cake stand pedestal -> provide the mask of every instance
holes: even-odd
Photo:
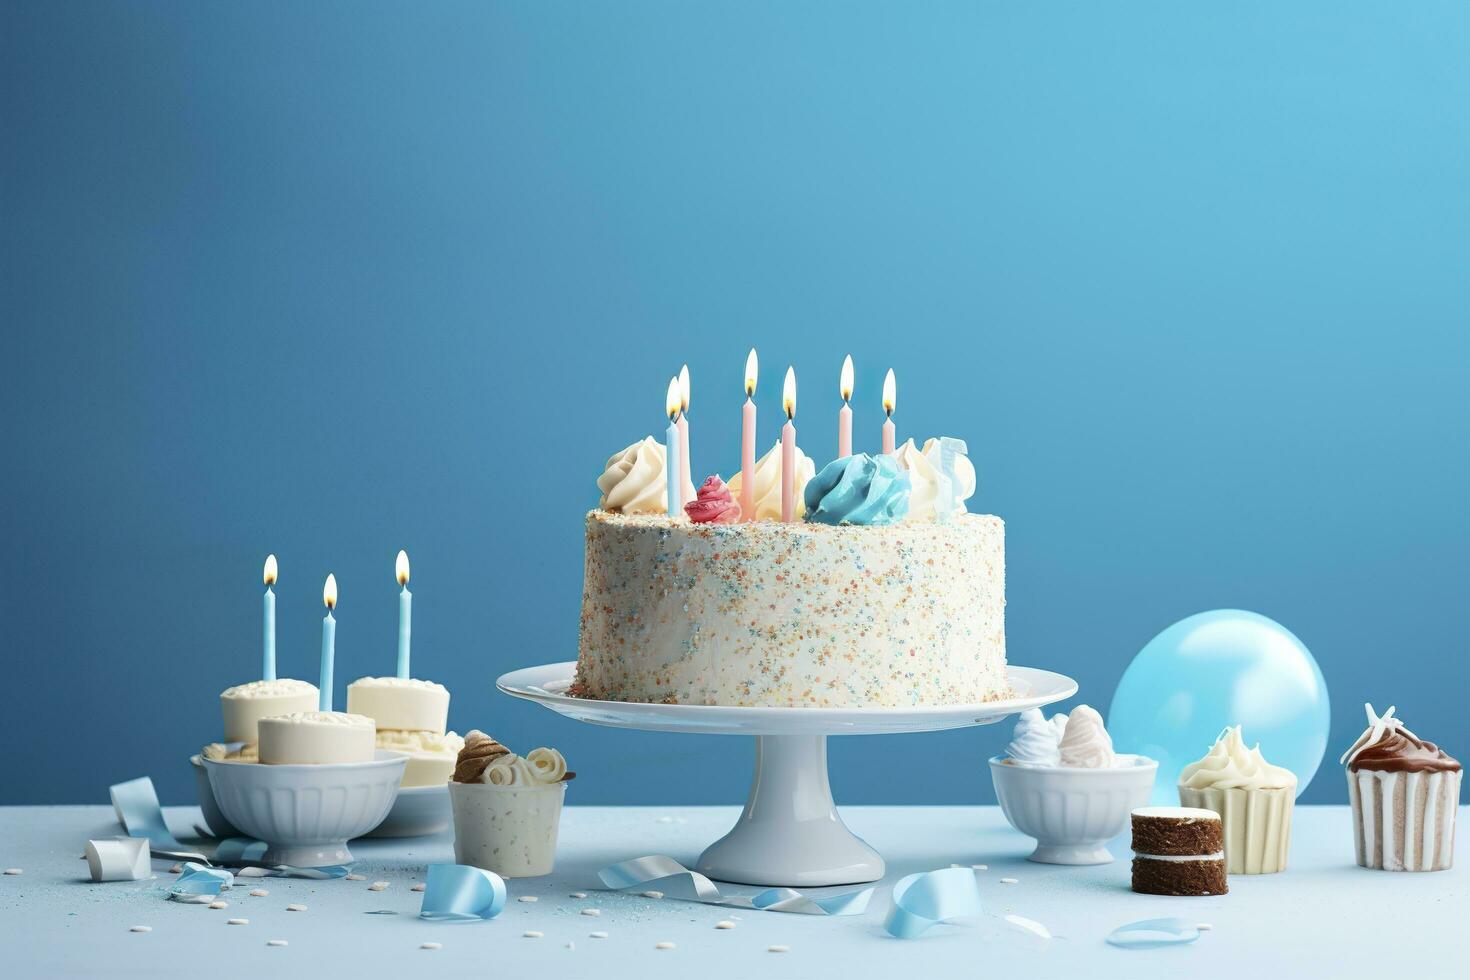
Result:
[[[829,735],[892,734],[941,730],[995,723],[1012,714],[1073,696],[1077,683],[1063,675],[1034,668],[1007,666],[1007,679],[1018,697],[978,704],[923,706],[907,708],[801,708],[642,704],[574,698],[567,694],[575,672],[575,660],[514,671],[500,677],[496,685],[505,694],[533,701],[576,720],[611,727],[674,732],[751,735],[757,738],[755,771],[745,809],[731,831],[704,851],[695,869],[714,879],[752,885],[814,887],[874,881],[884,876],[883,858],[845,827],[836,810],[828,780],[826,740]]]

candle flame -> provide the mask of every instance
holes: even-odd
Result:
[[[854,386],[854,371],[851,355],[846,355],[841,369],[840,380],[840,394],[844,402],[850,401]]]
[[[334,574],[329,574],[324,585],[323,596],[324,603],[329,612],[333,610],[337,603],[338,594],[337,585]]]
[[[753,347],[748,354],[745,370],[745,392],[748,397],[752,397],[756,389],[758,374],[758,360],[756,351]]]
[[[666,398],[666,412],[671,422],[677,418],[681,409],[681,398],[678,377],[670,378]]]
[[[678,378],[680,394],[681,411],[687,415],[690,404],[690,378],[688,366],[685,364],[681,368]]]
[[[265,561],[263,573],[263,577],[264,585],[268,587],[273,585],[277,582],[278,574],[277,558],[271,553]]]
[[[885,414],[891,416],[896,406],[896,384],[894,372],[890,367],[887,373],[883,384],[882,401]]]
[[[397,581],[400,586],[406,586],[410,579],[410,568],[408,558],[405,550],[400,550],[397,555],[395,566],[395,572]]]
[[[793,419],[796,405],[796,381],[793,367],[789,366],[783,384],[783,406],[788,419]]]

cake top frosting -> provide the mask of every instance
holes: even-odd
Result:
[[[316,686],[308,682],[287,678],[279,678],[271,680],[258,680],[230,687],[221,693],[221,698],[256,698],[300,694],[317,694]]]
[[[896,459],[888,455],[856,454],[830,462],[805,486],[806,521],[833,525],[842,524],[865,526],[893,524],[907,515],[911,486],[908,473],[900,468]]]
[[[1406,728],[1401,720],[1394,716],[1397,707],[1391,706],[1381,717],[1376,714],[1371,704],[1365,704],[1368,726],[1340,760],[1350,771],[1423,772],[1460,771],[1461,764],[1433,743],[1419,738]]]
[[[605,510],[627,513],[653,514],[667,512],[665,447],[650,436],[627,447],[607,460],[604,471],[596,483],[601,492],[600,507]]]
[[[779,441],[755,463],[753,483],[754,515],[744,515],[753,520],[779,521],[781,517],[781,445]],[[804,489],[815,473],[815,463],[796,445],[795,450],[794,507],[797,517],[801,517],[805,510]],[[729,492],[738,499],[741,495],[743,476],[737,471],[728,482]]]
[[[709,523],[728,524],[738,522],[742,515],[740,504],[735,500],[730,490],[717,473],[707,478],[697,491],[697,498],[684,505],[684,510],[691,521],[695,523]]]
[[[1101,716],[1096,710],[1085,704],[1076,707],[1070,714],[1060,713],[1047,720],[1040,709],[1029,709],[1021,713],[1005,755],[1012,764],[1025,767],[1111,768],[1133,764],[1134,756],[1116,756]]]
[[[375,728],[375,721],[371,717],[344,712],[308,711],[304,712],[295,712],[263,719],[262,722],[283,722],[288,724]]]
[[[362,677],[352,682],[348,687],[361,687],[406,688],[443,691],[447,694],[447,688],[436,682],[413,678],[401,678],[394,676]]]
[[[1258,745],[1247,749],[1243,739],[1242,727],[1238,725],[1225,729],[1217,738],[1210,750],[1202,759],[1185,767],[1179,778],[1179,786],[1194,789],[1223,789],[1266,790],[1295,788],[1297,781],[1296,776],[1288,769],[1270,764],[1263,758]]]
[[[1160,819],[1190,821],[1220,822],[1221,818],[1219,814],[1208,809],[1179,806],[1150,806],[1135,809],[1131,811],[1131,816],[1142,819]]]

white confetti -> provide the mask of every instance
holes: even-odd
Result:
[[[1053,938],[1047,927],[1041,923],[1031,919],[1012,914],[1004,916],[1004,921],[1021,930],[1035,935],[1044,939],[1049,939]]]
[[[535,930],[529,930],[522,933],[524,938],[538,939],[543,937],[543,932]]]
[[[714,928],[720,930],[725,930],[734,929],[736,926],[735,922],[728,920],[721,920],[715,923]]]
[[[595,917],[600,916],[600,909],[596,908],[586,908],[581,910],[581,915]]]
[[[972,864],[971,867],[973,870],[980,871],[984,871],[988,870],[988,865],[984,864]]]
[[[437,950],[442,948],[442,944],[435,942],[425,942],[420,945],[419,949],[430,950]]]
[[[426,883],[417,883],[412,885],[410,890],[413,892],[423,893],[426,889]]]
[[[291,912],[304,912],[308,910],[308,906],[301,904],[288,904],[286,907],[286,911]]]
[[[1018,884],[1018,879],[1010,877],[1004,877],[999,879],[1001,884]]]
[[[768,947],[768,952],[775,953],[783,953],[791,951],[789,945],[772,945]]]
[[[227,920],[227,925],[236,925],[243,926],[249,924],[249,919],[245,918],[231,918]]]
[[[152,931],[152,927],[144,925],[137,925],[130,928],[130,932],[137,933],[148,933]]]
[[[288,945],[287,941],[283,939],[273,939],[267,940],[266,945],[269,947],[284,947]]]
[[[522,903],[534,903],[538,901],[538,897],[533,895],[527,895],[523,896],[520,896],[517,900]]]
[[[577,899],[585,899],[588,893],[579,891],[577,892],[570,893],[570,897]]]
[[[269,894],[268,890],[256,888],[258,889],[252,889],[248,894],[252,897],[267,897]]]
[[[359,881],[366,880],[366,876],[354,873],[350,873],[345,876],[345,880],[354,881]]]
[[[655,950],[672,950],[676,948],[675,944],[672,942],[663,941],[665,942],[659,942],[655,944]]]
[[[645,897],[651,899],[660,899],[664,898],[664,893],[656,890],[650,890],[640,893]]]
[[[389,887],[389,883],[385,881],[376,881],[368,886],[370,891],[380,892],[385,890]]]
[[[6,868],[3,873],[8,876],[18,876],[23,875],[24,871],[20,868]]]
[[[1208,923],[1201,922],[1196,924],[1196,929],[1203,931],[1209,931],[1213,928],[1212,924]]]
[[[604,939],[608,938],[608,932],[604,931],[594,931],[589,934],[590,938],[597,939]]]
[[[217,910],[229,907],[229,903],[222,900],[216,900],[208,904],[208,908]]]

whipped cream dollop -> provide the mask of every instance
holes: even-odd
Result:
[[[781,520],[781,446],[779,439],[772,448],[756,462],[754,473],[754,514],[746,516],[754,520]],[[815,465],[797,445],[795,449],[796,475],[794,482],[795,491],[793,504],[796,517],[801,517],[805,512],[804,489],[815,474]],[[741,495],[743,476],[737,472],[728,483],[728,491],[738,500]]]
[[[1006,749],[1006,755],[1013,764],[1021,766],[1058,766],[1060,761],[1060,745],[1061,731],[1050,721],[1046,720],[1040,709],[1033,708],[1022,712],[1015,727],[1012,738]]]
[[[1110,735],[1106,730],[1102,717],[1096,710],[1085,704],[1075,707],[1068,717],[1059,747],[1061,766],[1076,768],[1111,768],[1117,764]]]
[[[667,493],[665,447],[650,436],[629,446],[608,459],[603,473],[596,482],[602,495],[599,506],[604,510],[629,514],[667,514]]]
[[[528,786],[537,782],[534,771],[526,759],[513,753],[508,753],[497,758],[485,769],[480,781],[497,786]]]
[[[1248,749],[1244,742],[1241,725],[1224,729],[1204,758],[1185,767],[1179,776],[1179,786],[1193,789],[1284,789],[1296,787],[1296,776],[1285,768],[1269,764],[1261,755],[1258,745]]]
[[[921,451],[910,438],[893,454],[900,467],[908,474],[911,485],[909,508],[906,521],[932,521],[944,519],[966,512],[964,501],[974,494],[975,486],[975,470],[962,448],[965,444],[958,440],[950,440],[951,454],[948,464],[953,475],[951,479],[945,479],[943,444],[940,439],[930,438]]]
[[[909,474],[900,469],[893,456],[856,454],[829,462],[805,487],[806,520],[831,525],[845,524],[867,526],[888,525],[900,520],[907,514],[910,490]]]
[[[685,512],[693,523],[713,523],[726,524],[738,522],[742,517],[741,507],[719,475],[713,475],[706,479],[697,492],[697,498],[684,505]]]

